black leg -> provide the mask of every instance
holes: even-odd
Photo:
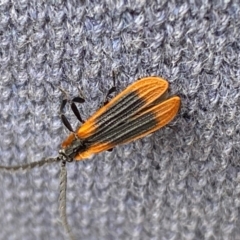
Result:
[[[77,103],[81,103],[85,102],[84,98],[80,97],[74,97],[72,100],[72,101]]]
[[[63,123],[65,126],[69,131],[74,132],[74,131],[71,125],[65,116],[66,115],[61,114],[61,119]]]
[[[74,132],[74,131],[70,123],[67,119],[63,112],[65,107],[68,101],[69,102],[71,103],[71,108],[73,112],[79,121],[83,123],[85,121],[83,121],[75,103],[73,102],[79,103],[83,103],[85,100],[81,97],[76,97],[71,100],[72,101],[68,100],[68,96],[66,92],[62,89],[60,87],[60,89],[66,96],[63,100],[60,107],[60,111],[61,119],[63,123],[68,130],[72,132]]]
[[[109,102],[108,99],[111,94],[116,91],[116,86],[115,73],[116,72],[112,71],[113,82],[113,86],[109,89],[107,94],[105,98],[104,105],[105,105]]]
[[[60,111],[61,115],[63,112],[64,107],[65,108],[67,101],[67,99],[63,99],[62,103],[61,104]]]
[[[71,104],[71,108],[73,112],[79,121],[82,123],[84,122],[82,119],[78,109],[77,108],[76,104],[73,102]]]
[[[62,102],[60,107],[60,111],[61,119],[62,121],[65,126],[69,131],[74,132],[72,127],[71,125],[64,114],[63,111],[68,101],[67,98],[64,98]]]
[[[77,103],[81,103],[85,102],[84,98],[77,96],[79,97],[74,97],[71,101],[71,108],[73,112],[77,118],[81,123],[85,123],[84,122],[81,117],[80,113],[75,103],[75,102]]]

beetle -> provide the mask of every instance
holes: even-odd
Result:
[[[159,77],[145,77],[133,83],[120,93],[108,102],[108,101],[87,120],[83,121],[75,103],[81,103],[85,100],[81,97],[76,97],[71,100],[71,108],[76,117],[82,124],[75,132],[71,125],[63,113],[63,109],[68,101],[67,99],[63,99],[60,109],[62,122],[71,133],[63,142],[58,156],[54,158],[48,158],[20,166],[0,166],[0,170],[6,170],[15,171],[29,169],[46,164],[61,161],[60,188],[60,206],[59,206],[62,223],[70,239],[74,239],[67,221],[66,212],[66,191],[67,181],[66,162],[70,162],[83,160],[94,154],[111,149],[118,145],[128,143],[148,135],[168,124],[177,114],[179,110],[181,101],[179,96],[168,97],[168,91],[169,85],[167,81]],[[114,80],[114,86],[108,92],[106,100],[116,89]]]

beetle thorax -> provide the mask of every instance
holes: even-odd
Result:
[[[64,157],[66,161],[71,162],[77,154],[82,152],[86,149],[85,145],[84,145],[82,140],[78,138],[75,138],[66,148],[62,148],[59,152],[60,155]]]

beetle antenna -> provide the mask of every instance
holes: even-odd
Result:
[[[67,233],[69,238],[69,239],[73,240],[75,239],[71,231],[71,229],[69,225],[67,220],[66,209],[66,197],[67,181],[67,177],[66,162],[64,161],[63,160],[61,165],[60,180],[60,188],[59,205],[59,209],[62,225]]]
[[[46,164],[54,163],[55,162],[59,161],[59,157],[55,157],[57,158],[51,158],[43,159],[39,161],[37,161],[30,163],[21,165],[11,166],[0,166],[0,170],[10,171],[14,172],[15,171],[21,171],[28,170],[32,169],[36,167],[40,167]]]

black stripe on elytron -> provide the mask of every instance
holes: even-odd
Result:
[[[107,110],[100,116],[96,119],[96,123],[100,118],[101,122],[96,124],[97,127],[94,134],[90,137],[93,142],[95,141],[95,138],[100,139],[101,137],[106,135],[113,129],[119,125],[126,122],[130,119],[136,115],[146,111],[148,109],[152,107],[158,102],[160,98],[165,98],[161,95],[156,99],[152,102],[150,102],[144,99],[144,97],[148,96],[148,99],[155,95],[155,92],[150,90],[151,91],[145,91],[145,96],[141,98],[139,98],[139,96],[137,92],[133,91],[123,97]],[[143,106],[147,106],[143,108],[142,109]]]
[[[105,139],[108,133],[113,134],[118,126],[123,125],[127,122],[132,122],[131,117],[132,118],[138,114],[142,106],[148,105],[144,98],[139,98],[137,91],[132,91],[127,94],[121,98],[117,101],[96,119],[95,123],[97,127],[94,134],[89,137],[82,140],[85,147],[84,149],[79,149],[79,153],[82,152],[87,151],[93,144],[98,142],[102,142],[102,139]],[[150,97],[154,94],[150,91],[149,91],[144,92]]]
[[[117,126],[115,128],[108,132],[101,135],[95,136],[92,140],[91,136],[87,141],[90,142],[90,145],[100,143],[110,143],[114,145],[116,145],[127,141],[136,138],[137,136],[147,132],[153,128],[157,125],[158,121],[157,121],[154,113],[148,112],[138,117],[133,119],[129,119],[128,121]]]
[[[145,105],[146,105],[146,102],[141,97],[140,99],[136,91],[132,91],[126,95],[121,98],[102,114],[97,119],[96,117],[96,122],[95,124],[97,125],[96,134],[107,131],[109,127],[111,128],[119,124],[129,118],[140,108]]]

